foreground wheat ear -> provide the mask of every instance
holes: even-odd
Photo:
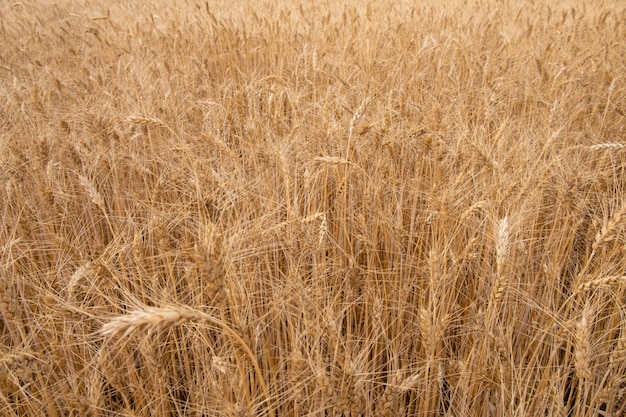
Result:
[[[203,317],[200,313],[188,308],[168,306],[160,308],[150,307],[114,318],[102,326],[100,333],[104,336],[119,336],[124,337],[133,332],[142,331],[152,332],[181,324],[191,320],[201,320]]]
[[[442,1],[342,0],[336,2],[216,0],[118,2],[29,0],[0,3],[0,417],[219,417],[626,416],[626,198],[626,57],[626,4],[623,0],[513,1]]]

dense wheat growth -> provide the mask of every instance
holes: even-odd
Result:
[[[540,1],[370,1],[346,0],[317,6],[300,0],[249,1],[42,1],[0,2],[0,416],[206,416],[623,416],[626,412],[626,8],[622,1],[568,1],[549,6]]]

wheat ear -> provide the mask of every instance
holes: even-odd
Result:
[[[330,165],[349,165],[350,163],[349,161],[344,158],[340,157],[332,156],[321,156],[313,159],[314,161]]]
[[[499,277],[502,276],[503,267],[505,261],[509,243],[509,224],[508,217],[504,217],[498,222],[496,236],[496,262],[497,274]]]
[[[129,116],[126,120],[131,123],[142,124],[142,125],[158,127],[169,129],[169,126],[165,122],[158,118],[146,116],[135,115],[133,116]]]
[[[588,302],[583,309],[580,321],[578,321],[576,325],[575,342],[575,349],[574,362],[576,374],[579,379],[589,380],[591,376],[590,364],[591,360],[591,350],[590,346],[591,340],[591,322],[592,318],[591,309]]]
[[[626,281],[626,276],[614,275],[616,276],[608,276],[589,281],[583,284],[578,285],[574,293],[578,293],[587,291],[596,288],[607,288],[612,287]]]
[[[621,230],[626,223],[626,202],[624,202],[618,211],[605,223],[600,231],[596,234],[594,242],[592,246],[593,251],[595,251],[601,246],[605,243],[614,240]]]
[[[148,307],[143,310],[135,311],[128,314],[117,317],[102,326],[100,333],[104,336],[122,335],[124,337],[135,331],[146,330],[150,333],[158,329],[162,329],[181,324],[188,321],[202,318],[201,314],[191,309],[184,307],[178,307],[169,306],[160,308],[152,307]]]

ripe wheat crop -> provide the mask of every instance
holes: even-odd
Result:
[[[439,1],[344,0],[323,5],[299,0],[249,1],[26,1],[0,3],[0,416],[268,416],[622,416],[626,414],[626,28],[626,5],[616,0],[575,0],[547,5],[537,1]]]

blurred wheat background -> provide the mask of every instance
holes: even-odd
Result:
[[[626,412],[626,136],[626,5],[619,1],[468,1],[343,1],[317,5],[300,0],[179,2],[24,1],[0,3],[0,416],[623,416]]]

